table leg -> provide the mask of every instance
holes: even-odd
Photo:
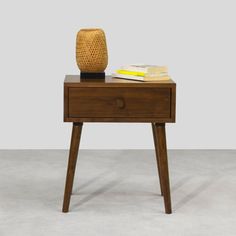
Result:
[[[157,150],[156,151],[159,158],[159,166],[161,181],[162,188],[164,199],[165,208],[165,212],[168,214],[171,214],[172,210],[171,209],[171,202],[170,189],[169,182],[168,163],[167,153],[166,140],[165,127],[165,123],[156,123],[154,124],[154,128],[156,139],[156,144],[157,142],[156,148]]]
[[[158,149],[157,146],[157,138],[155,130],[155,123],[152,123],[152,128],[154,143],[156,156],[157,166],[159,178],[161,193],[162,197],[163,195],[162,182],[160,172],[160,163],[158,154],[157,149]]]
[[[74,178],[78,153],[80,140],[82,128],[83,123],[73,123],[72,133],[71,140],[69,155],[68,163],[66,180],[64,196],[63,208],[62,211],[64,212],[68,212],[69,208],[70,201]]]

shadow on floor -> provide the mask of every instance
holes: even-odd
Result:
[[[179,201],[175,204],[174,203],[173,209],[176,210],[181,208],[197,197],[209,188],[209,186],[213,185],[216,182],[217,178],[217,177],[206,180],[202,183],[196,188],[191,192],[186,195]],[[182,181],[181,179],[181,184],[178,186],[182,186],[184,184],[185,178]],[[176,190],[178,187],[174,189]]]
[[[71,208],[76,208],[93,199],[100,195],[105,193],[105,192],[109,191],[113,188],[118,185],[122,182],[123,182],[123,179],[118,179],[120,180],[115,180],[111,181],[95,191],[91,192],[90,194],[85,196],[84,198],[80,199],[78,203],[74,204],[71,204]],[[84,185],[85,187],[85,184]]]

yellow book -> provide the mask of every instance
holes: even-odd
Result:
[[[145,76],[149,77],[153,76],[157,77],[156,76],[160,77],[161,76],[167,76],[167,72],[159,71],[161,72],[153,71],[155,72],[150,71],[152,72],[145,72],[133,71],[125,70],[119,69],[121,70],[117,70],[116,73],[119,74],[127,75],[140,76]]]
[[[170,77],[168,75],[164,76],[143,76],[127,75],[122,74],[114,73],[113,72],[112,77],[125,79],[130,80],[136,80],[145,82],[152,81],[157,81],[170,80]]]
[[[121,74],[128,75],[141,76],[145,76],[145,73],[143,72],[134,71],[122,70],[117,70],[116,73]]]

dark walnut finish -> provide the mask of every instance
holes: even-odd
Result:
[[[82,123],[73,123],[72,133],[70,149],[69,157],[68,162],[67,176],[66,179],[67,179],[65,187],[64,197],[63,212],[68,212],[72,190],[73,185],[74,177],[76,166],[77,159],[79,146],[82,129]]]
[[[136,118],[134,117],[143,118],[147,117],[153,118],[157,118],[170,117],[170,100],[171,98],[170,93],[170,89],[166,88],[120,88],[115,87],[111,88],[69,88],[68,93],[69,104],[68,113],[69,117],[76,118],[92,117],[95,118]]]
[[[126,80],[114,78],[107,76],[105,80],[93,79],[81,80],[79,75],[67,75],[64,84],[64,122],[73,122],[71,142],[67,173],[63,207],[63,212],[68,212],[74,177],[81,133],[83,122],[148,122],[152,124],[152,128],[157,162],[157,166],[162,194],[164,198],[165,212],[171,214],[171,203],[168,168],[167,152],[165,130],[165,123],[171,122],[175,122],[175,113],[176,85],[174,81],[143,82]]]

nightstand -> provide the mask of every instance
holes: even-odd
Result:
[[[104,80],[98,79],[92,79],[82,80],[79,75],[67,75],[64,82],[64,121],[73,123],[71,142],[69,156],[63,207],[62,212],[68,212],[73,184],[82,126],[84,122],[140,122],[151,123],[152,127],[155,147],[158,171],[161,189],[161,193],[164,198],[165,212],[171,214],[171,202],[169,182],[168,165],[165,128],[165,123],[175,122],[176,85],[174,81],[140,82],[114,78],[107,76]]]

